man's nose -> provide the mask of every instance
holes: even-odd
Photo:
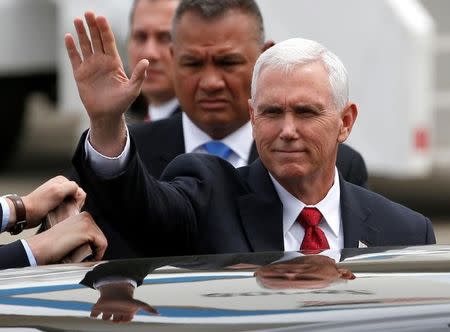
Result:
[[[225,83],[223,77],[219,71],[217,69],[213,68],[207,67],[203,72],[200,80],[199,87],[203,90],[207,92],[214,92],[218,90],[222,89],[225,87]]]
[[[293,140],[298,139],[299,135],[298,127],[296,121],[295,117],[290,113],[292,112],[285,112],[280,120],[280,138],[284,140]]]
[[[143,46],[142,52],[142,56],[147,59],[152,60],[158,60],[160,57],[160,47],[154,38],[149,38]]]

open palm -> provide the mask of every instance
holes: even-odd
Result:
[[[88,35],[82,20],[78,18],[73,21],[77,32],[81,53],[77,50],[73,36],[68,33],[65,37],[65,43],[81,99],[91,120],[100,119],[116,118],[124,113],[139,94],[148,64],[148,60],[142,60],[135,68],[130,79],[126,75],[122,62],[118,53],[113,33],[106,19],[101,16],[96,17],[94,13],[88,11],[85,15],[86,22],[89,29],[90,37]]]

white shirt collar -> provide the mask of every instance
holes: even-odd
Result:
[[[336,237],[338,237],[340,233],[340,188],[338,171],[335,166],[335,173],[334,182],[327,194],[320,202],[314,205],[323,215],[325,221],[328,225]],[[300,213],[306,205],[290,193],[269,173],[275,188],[283,205],[283,234],[286,235],[286,234],[295,222]]]
[[[171,115],[178,106],[179,104],[178,100],[174,98],[162,104],[158,105],[154,105],[150,104],[149,107],[148,111],[151,121],[155,121],[167,118]]]
[[[253,143],[252,129],[250,121],[234,132],[221,140],[225,144],[232,149],[234,153],[238,155],[241,160],[242,158],[247,164],[251,147]],[[184,112],[182,115],[183,130],[185,146],[185,153],[200,152],[199,149],[202,149],[202,145],[212,140],[212,138],[193,123],[189,117]]]

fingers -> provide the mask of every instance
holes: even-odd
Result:
[[[101,313],[101,311],[97,309],[93,308],[92,309],[90,315],[90,317],[95,318],[97,318]]]
[[[143,303],[142,308],[140,308],[147,312],[151,314],[158,315],[160,315],[158,311],[156,309],[149,305],[145,303]]]
[[[98,30],[100,34],[105,54],[115,57],[119,57],[119,56],[116,45],[114,35],[110,26],[108,22],[105,17],[99,15],[96,19],[96,24],[98,28]]]
[[[94,260],[101,260],[106,250],[108,243],[106,238],[103,233],[93,220],[90,214],[86,212],[81,212],[81,216],[88,224],[88,228],[86,232],[89,236],[89,240],[90,244],[94,247],[94,254],[95,252]]]
[[[78,210],[81,210],[85,202],[87,196],[83,189],[80,187],[79,187],[74,197]]]
[[[92,12],[86,12],[85,14],[85,18],[88,26],[94,52],[100,52],[104,53],[103,44],[98,26],[96,20],[95,14]]]
[[[82,63],[82,59],[76,47],[75,42],[72,35],[70,34],[66,34],[64,38],[66,48],[72,67],[73,71],[76,71],[81,64]]]
[[[111,314],[113,313],[103,313],[102,318],[102,320],[110,320],[113,315]]]
[[[146,71],[149,65],[149,61],[146,59],[141,59],[135,67],[131,76],[130,82],[130,86],[136,93],[137,91],[136,96],[138,95],[141,88],[143,82],[146,76]]]
[[[88,36],[82,19],[78,18],[77,17],[74,21],[74,25],[76,30],[79,41],[80,48],[82,53],[83,57],[85,60],[93,54],[91,43],[91,42]]]
[[[55,197],[57,201],[62,202],[65,198],[70,197],[71,197],[75,198],[80,189],[81,190],[82,190],[75,181],[69,181],[58,184],[58,187],[55,187],[54,192]],[[80,195],[84,195],[81,192]]]
[[[89,31],[89,36],[86,30],[85,25],[82,19],[78,18],[74,19],[74,25],[76,30],[83,59],[85,60],[95,53],[103,53],[115,57],[119,57],[113,33],[111,28],[105,17],[101,16],[96,17],[95,13],[89,11],[84,15]],[[66,47],[74,70],[82,61],[80,55],[77,50],[73,38],[69,33],[65,37]]]

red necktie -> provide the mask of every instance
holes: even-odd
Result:
[[[311,208],[305,207],[301,212],[297,220],[303,227],[305,231],[305,233],[300,249],[305,251],[311,254],[318,253],[325,249],[329,249],[329,245],[325,235],[318,225],[322,218],[322,214],[320,212],[317,208]]]

